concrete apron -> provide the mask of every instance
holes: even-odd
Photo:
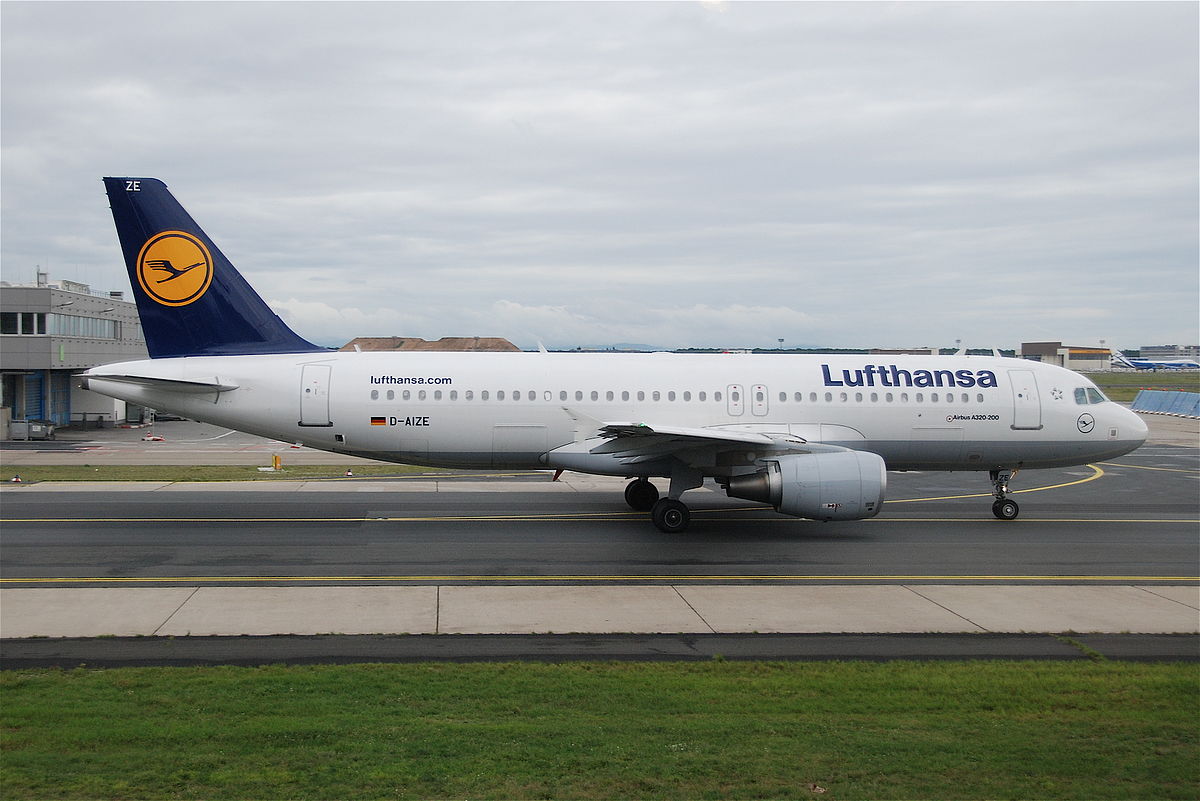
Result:
[[[211,635],[631,633],[1200,633],[1200,586],[995,585],[695,585],[539,586],[515,585],[100,588],[0,588],[0,638]]]

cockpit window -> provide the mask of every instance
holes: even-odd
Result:
[[[1089,403],[1087,396],[1087,392],[1086,388],[1075,388],[1074,392],[1075,402],[1080,405],[1085,405]]]
[[[1081,388],[1074,389],[1074,396],[1076,404],[1083,405],[1096,404],[1106,402],[1107,398],[1097,389],[1093,387]]]
[[[1088,387],[1087,391],[1090,402],[1094,404],[1105,402],[1107,399],[1098,389]]]

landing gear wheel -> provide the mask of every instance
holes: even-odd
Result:
[[[625,489],[625,500],[630,507],[637,511],[650,511],[659,499],[659,491],[651,482],[645,479],[638,479],[629,483]]]
[[[668,498],[664,498],[657,501],[651,509],[651,517],[653,522],[662,532],[672,534],[682,532],[687,528],[690,521],[690,511],[687,506],[680,501]]]
[[[1019,505],[1014,501],[1006,499],[1004,500],[997,500],[992,507],[992,511],[995,517],[1004,520],[1013,520],[1019,515]]]

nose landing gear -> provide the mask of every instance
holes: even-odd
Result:
[[[1009,480],[1015,475],[1015,471],[1005,469],[1003,470],[992,470],[989,474],[993,487],[993,493],[996,499],[992,506],[992,514],[1000,520],[1013,520],[1019,515],[1019,505],[1007,497]]]

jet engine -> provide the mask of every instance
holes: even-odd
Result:
[[[822,521],[863,519],[876,516],[883,505],[886,486],[886,469],[883,459],[875,453],[847,450],[819,453],[786,455],[766,461],[766,467],[755,473],[730,477],[725,487],[728,496],[771,504],[780,513]]]

